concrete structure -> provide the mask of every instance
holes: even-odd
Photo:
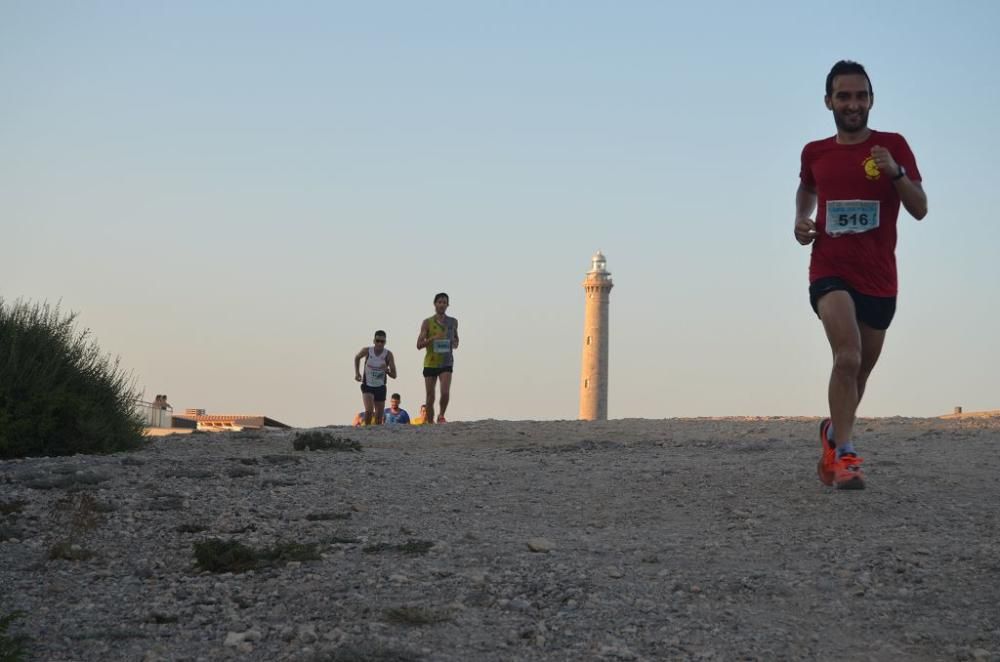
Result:
[[[288,429],[290,426],[263,415],[206,415],[205,409],[198,408],[186,409],[183,415],[173,415],[173,408],[166,403],[164,395],[161,403],[158,395],[156,402],[137,401],[136,406],[137,413],[143,420],[145,434],[151,436],[161,436],[173,434],[187,434],[197,431],[233,431],[271,429]]]
[[[592,258],[592,266],[583,283],[586,296],[580,390],[580,406],[579,419],[584,420],[607,420],[609,323],[609,310],[610,292],[613,286],[610,273],[606,268],[606,259],[599,249]]]
[[[174,415],[174,421],[184,421],[194,423],[198,431],[209,431],[213,432],[270,429],[288,429],[290,426],[263,415],[223,414],[216,414],[210,415],[201,414],[197,415]]]

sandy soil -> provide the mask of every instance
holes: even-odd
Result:
[[[1000,660],[1000,417],[963,419],[863,419],[857,428],[869,489],[849,493],[823,487],[815,477],[818,420],[800,418],[624,420],[598,423],[481,421],[440,426],[325,430],[361,442],[362,452],[293,451],[293,431],[160,438],[139,453],[102,457],[46,458],[0,463],[0,502],[24,504],[0,521],[0,611],[25,610],[10,632],[27,636],[34,659],[257,660],[731,660],[832,659],[855,660]],[[264,546],[290,541],[319,544],[319,560],[275,564],[248,572],[219,574],[197,568],[192,545],[210,537]],[[87,560],[49,560],[59,542],[70,542],[95,555]],[[103,507],[81,525],[84,494]]]

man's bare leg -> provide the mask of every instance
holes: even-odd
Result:
[[[853,300],[848,292],[840,290],[825,294],[818,302],[819,315],[823,323],[833,354],[833,364],[828,391],[828,397],[834,432],[834,443],[838,446],[850,442],[859,399],[859,380],[862,362],[862,340]]]
[[[380,425],[384,423],[384,418],[385,401],[379,402],[374,402],[374,423]]]
[[[863,322],[859,322],[862,352],[861,363],[857,383],[858,399],[859,403],[863,396],[867,381],[880,356],[886,335],[886,330],[879,330],[871,328]]]
[[[364,425],[372,425],[374,418],[374,395],[371,393],[364,393],[362,394],[365,413],[364,416]]]
[[[425,384],[426,398],[425,403],[426,409],[425,424],[434,424],[434,412],[435,392],[437,377],[425,377]]]
[[[450,399],[450,387],[452,379],[452,373],[448,372],[442,372],[440,376],[440,417],[443,418]]]

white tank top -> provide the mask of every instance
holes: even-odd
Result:
[[[380,387],[385,385],[386,381],[386,372],[388,351],[385,347],[380,355],[374,354],[374,347],[368,347],[368,354],[365,365],[365,377],[364,382],[367,386],[374,387]]]

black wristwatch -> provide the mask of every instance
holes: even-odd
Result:
[[[904,166],[898,164],[898,172],[892,179],[892,181],[897,181],[905,176],[906,176],[906,171]]]

